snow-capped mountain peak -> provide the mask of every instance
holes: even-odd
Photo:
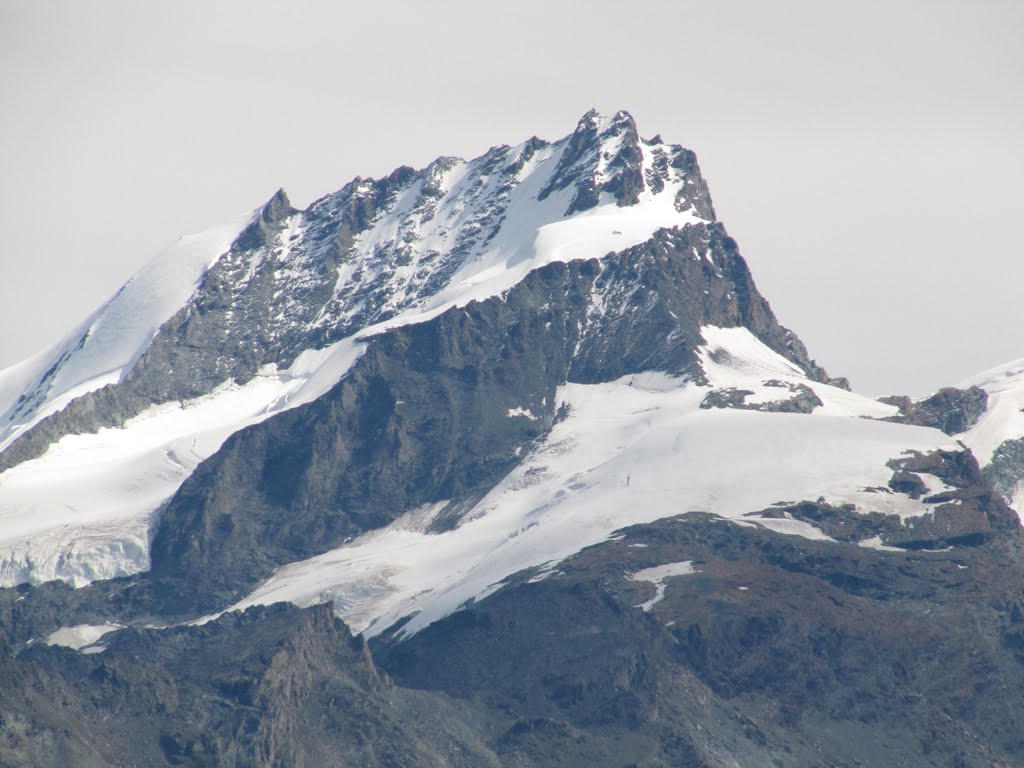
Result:
[[[87,322],[52,350],[0,374],[4,414],[0,426],[0,470],[8,469],[0,494],[0,517],[24,517],[27,492],[35,524],[65,526],[83,541],[85,527],[100,523],[123,532],[125,515],[133,519],[130,564],[96,570],[64,555],[66,543],[36,554],[21,533],[11,547],[5,578],[93,577],[139,567],[149,518],[203,457],[215,450],[231,430],[317,397],[342,375],[361,348],[357,340],[399,325],[427,320],[446,309],[505,292],[535,269],[552,262],[597,258],[647,241],[658,229],[714,221],[710,198],[692,152],[677,146],[639,142],[633,118],[623,111],[606,118],[593,111],[582,118],[573,134],[552,143],[532,138],[514,147],[499,146],[470,161],[442,156],[421,171],[402,166],[381,180],[358,178],[299,212],[280,189],[263,206],[201,235],[187,237],[151,261]],[[95,475],[96,487],[67,507],[78,486],[60,462],[83,451],[101,464],[106,430],[139,447],[134,470]],[[231,416],[197,425],[178,419],[159,445],[127,438],[163,413],[164,403],[197,412],[209,406]],[[28,478],[56,475],[69,479],[51,485],[51,494],[19,489]],[[213,405],[226,397],[243,407]],[[63,438],[70,442],[59,451],[50,448]],[[151,490],[142,496],[133,490],[142,483]]]

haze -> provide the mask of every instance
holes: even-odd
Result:
[[[588,108],[630,110],[646,138],[656,133],[696,150],[718,211],[780,319],[799,334],[819,362],[867,394],[923,394],[1024,353],[1019,304],[1024,278],[1024,239],[1020,231],[1024,170],[1024,5],[1017,2],[589,2],[273,3],[0,2],[0,232],[0,368],[53,344],[107,298],[140,266],[178,236],[203,229],[260,204],[282,185],[300,207],[355,177],[384,175],[400,163],[421,167],[443,153],[472,158],[494,144],[564,136]]]

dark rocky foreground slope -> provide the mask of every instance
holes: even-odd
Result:
[[[33,629],[60,623],[76,593],[45,585],[3,595],[3,625],[8,633],[0,673],[5,695],[0,703],[3,765],[192,766],[708,766],[1017,766],[1024,760],[1024,578],[1020,536],[1006,508],[993,498],[986,515],[1001,533],[976,547],[936,552],[891,552],[775,534],[695,514],[625,530],[619,539],[585,550],[546,575],[526,571],[493,595],[401,641],[385,636],[366,647],[324,608],[257,608],[198,627],[123,630],[103,639],[105,651],[88,654],[34,643],[11,658]],[[656,585],[629,578],[641,568],[689,560],[696,573],[667,578],[663,599],[654,602]]]
[[[89,655],[58,647],[33,647],[15,664],[5,655],[0,764],[80,766],[360,765],[457,766],[496,765],[490,751],[474,731],[470,714],[446,696],[398,688],[376,668],[370,650],[335,618],[328,606],[304,610],[282,605],[230,615],[202,627],[158,631],[130,629],[117,633],[103,653]]]

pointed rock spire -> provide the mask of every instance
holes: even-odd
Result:
[[[599,203],[601,191],[613,194],[620,207],[635,204],[644,188],[643,169],[643,155],[634,119],[627,111],[620,111],[608,118],[592,109],[581,117],[573,134],[566,139],[566,147],[558,166],[538,198],[542,200],[556,192],[575,185],[576,193],[567,210],[567,215],[595,207]]]
[[[261,208],[251,223],[239,236],[236,240],[234,246],[243,250],[249,250],[261,247],[268,243],[272,232],[286,219],[298,211],[292,206],[286,193],[283,188],[279,188]]]

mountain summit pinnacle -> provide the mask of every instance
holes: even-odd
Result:
[[[253,249],[266,245],[272,236],[274,231],[284,220],[298,212],[291,204],[284,189],[280,187],[263,206],[259,209],[252,222],[239,236],[236,243],[239,247],[246,249]]]
[[[635,124],[630,114],[621,110],[610,118],[602,116],[595,110],[589,110],[579,121],[551,178],[537,198],[542,200],[555,191],[559,191],[573,185],[576,191],[565,215],[591,209],[598,205],[602,191],[611,194],[619,206],[634,205],[639,199],[639,194],[644,188],[643,157]]]

